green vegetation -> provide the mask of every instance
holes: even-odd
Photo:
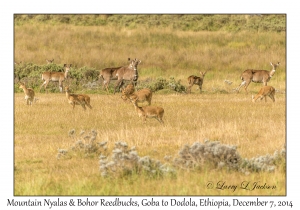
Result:
[[[286,31],[286,15],[280,14],[256,14],[234,15],[225,14],[223,15],[217,15],[201,14],[197,15],[193,14],[179,14],[169,15],[149,14],[137,15],[139,14],[131,15],[114,15],[108,14],[86,15],[58,15],[60,14],[52,15],[51,14],[45,15],[39,15],[29,14],[25,15],[18,14],[14,15],[15,25],[21,25],[29,23],[34,24],[41,23],[54,25],[63,24],[67,24],[79,26],[111,26],[121,28],[137,29],[142,27],[147,29],[160,28],[164,29],[167,28],[180,31],[231,31],[235,32],[245,30],[260,32],[272,31],[277,32]]]
[[[170,15],[113,15],[46,15],[44,19],[39,15],[15,15],[15,62],[23,62],[16,65],[14,73],[16,78],[26,82],[33,88],[37,90],[42,83],[40,75],[43,71],[62,71],[63,63],[73,63],[72,68],[69,73],[70,77],[66,83],[76,90],[101,93],[102,80],[96,81],[100,70],[107,67],[113,67],[127,65],[127,57],[142,59],[142,62],[139,66],[139,78],[141,87],[149,86],[148,81],[154,81],[160,78],[167,80],[173,77],[176,82],[181,81],[180,85],[186,86],[188,75],[198,75],[200,71],[209,71],[206,76],[204,84],[211,85],[210,89],[224,89],[220,84],[225,80],[231,80],[236,87],[240,81],[239,77],[242,71],[248,68],[271,70],[270,62],[280,62],[281,64],[273,79],[274,82],[285,81],[286,31],[267,30],[253,31],[248,28],[232,31],[223,28],[232,25],[240,19],[247,20],[257,19],[264,20],[264,24],[270,23],[267,28],[272,28],[272,24],[277,26],[285,22],[285,15],[194,15],[174,15],[174,20],[190,23],[195,25],[204,24],[203,19],[222,19],[229,20],[217,31],[180,29],[169,27],[154,27],[149,28],[141,26],[133,27],[123,26],[122,21],[133,18],[139,19],[148,17],[151,21],[160,17],[159,21],[165,21],[170,19]],[[107,24],[99,26],[91,24],[75,24],[75,20],[79,22],[96,19],[106,17]],[[55,25],[52,21],[58,20],[68,18],[74,22],[63,23],[58,21]],[[54,92],[58,91],[57,85],[49,84],[49,91]],[[46,59],[54,59],[54,63],[46,65]],[[147,20],[138,22],[142,24],[148,24]],[[281,85],[280,89],[286,88]]]

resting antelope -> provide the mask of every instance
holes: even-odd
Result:
[[[124,80],[128,81],[132,81],[134,85],[136,85],[138,78],[138,72],[137,67],[141,62],[141,60],[137,60],[136,58],[130,62],[129,66],[125,67],[122,67],[116,70],[117,81],[115,86],[114,93],[115,93],[117,88],[119,89],[122,87],[123,83]]]
[[[50,60],[46,59],[47,64],[50,64],[54,62],[54,59]]]
[[[260,98],[262,100],[264,97],[265,99],[265,103],[266,101],[266,97],[269,96],[273,101],[274,103],[275,101],[275,97],[274,99],[275,92],[275,88],[271,86],[263,86],[260,90],[256,96],[253,96],[252,94],[252,102],[256,102],[255,101]]]
[[[152,91],[150,89],[146,88],[139,90],[135,92],[135,90],[133,84],[128,84],[127,87],[122,90],[122,94],[121,98],[125,101],[135,98],[137,98],[137,102],[139,103],[143,103],[143,102],[147,101],[148,105],[151,105],[152,95]]]
[[[32,105],[34,100],[35,100],[35,93],[33,89],[31,88],[27,88],[25,84],[26,83],[20,83],[20,84],[19,88],[23,89],[23,90],[25,94],[25,98],[27,106],[28,105]]]
[[[146,122],[146,118],[154,118],[158,120],[161,124],[164,124],[163,117],[164,113],[164,109],[162,107],[152,106],[146,106],[140,107],[137,105],[138,99],[139,98],[135,97],[130,99],[134,106],[136,111],[137,111],[139,117],[142,117],[144,121],[145,124]]]
[[[194,84],[199,86],[200,92],[201,94],[202,90],[202,86],[204,78],[205,75],[207,71],[204,72],[204,73],[200,71],[200,77],[192,75],[188,77],[188,84],[189,84],[187,89],[188,93],[191,93],[191,89]]]
[[[247,88],[251,82],[259,83],[263,83],[264,86],[267,86],[267,82],[269,82],[271,78],[275,73],[277,67],[279,66],[280,62],[276,63],[278,64],[272,64],[274,63],[270,62],[272,69],[271,71],[265,70],[258,70],[248,69],[246,70],[241,74],[241,78],[243,81],[235,90],[239,91],[242,86],[244,86],[246,93],[248,93]]]
[[[59,84],[59,88],[61,93],[63,90],[63,85],[62,87],[63,82],[67,77],[69,71],[72,65],[73,64],[64,64],[65,72],[44,72],[42,75],[42,80],[44,80],[43,84],[41,85],[40,90],[40,92],[43,86],[44,86],[45,91],[48,84],[50,81],[57,82],[58,80]]]
[[[116,70],[122,68],[122,66],[118,66],[120,67],[114,67],[106,68],[101,70],[99,75],[99,79],[102,78],[103,80],[103,91],[105,88],[108,93],[108,90],[109,84],[111,80],[117,80],[118,77],[116,75]],[[128,61],[130,61],[130,58],[128,58]]]
[[[73,111],[75,107],[75,105],[81,105],[85,111],[86,109],[85,105],[87,105],[91,110],[92,108],[92,106],[90,104],[90,97],[88,95],[82,94],[74,94],[70,93],[70,91],[69,87],[65,87],[66,96],[70,105],[73,107]]]

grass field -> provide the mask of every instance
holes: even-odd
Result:
[[[139,81],[154,80],[159,77],[167,78],[174,77],[176,81],[180,80],[182,85],[187,86],[187,77],[191,75],[199,75],[199,71],[207,71],[204,81],[202,95],[194,85],[191,94],[180,94],[166,88],[153,93],[152,105],[164,107],[164,126],[154,119],[148,119],[145,125],[135,111],[133,105],[122,100],[120,93],[108,94],[100,89],[91,90],[78,84],[72,88],[78,93],[86,93],[90,95],[92,108],[85,111],[77,105],[73,111],[64,93],[39,93],[37,87],[41,84],[39,72],[29,72],[21,66],[18,70],[33,77],[24,79],[34,79],[38,85],[34,87],[38,101],[31,107],[26,105],[23,92],[15,89],[14,98],[14,195],[21,195],[286,195],[286,170],[285,163],[279,163],[273,172],[259,172],[243,173],[239,171],[219,169],[206,165],[199,169],[188,170],[176,168],[176,176],[150,177],[145,174],[135,174],[124,176],[103,178],[99,169],[99,154],[87,154],[70,150],[80,137],[80,131],[90,132],[97,131],[96,142],[107,142],[106,155],[112,155],[115,143],[121,141],[127,143],[129,148],[135,146],[140,157],[148,156],[163,163],[170,164],[164,157],[169,156],[176,158],[184,145],[191,145],[196,142],[217,141],[225,145],[235,145],[241,157],[249,159],[273,153],[284,148],[286,141],[286,32],[260,31],[183,31],[170,28],[105,26],[81,26],[69,24],[52,24],[27,22],[23,24],[16,24],[14,28],[14,62],[31,63],[47,69],[46,59],[54,59],[55,64],[62,65],[67,62],[73,64],[70,73],[79,76],[81,68],[98,70],[108,67],[126,65],[128,57],[140,59],[139,70]],[[276,88],[275,103],[268,98],[268,102],[260,101],[251,103],[251,95],[258,92],[262,84],[250,84],[247,95],[242,89],[238,94],[233,91],[241,82],[240,75],[246,68],[271,70],[270,62],[281,64],[268,84]],[[60,150],[68,150],[67,155],[57,158]],[[242,189],[243,183],[248,183],[254,190]],[[75,130],[75,137],[69,136],[70,130]],[[225,80],[231,81],[232,85],[225,84]],[[254,188],[256,182],[260,187]],[[238,187],[233,191],[233,185]],[[240,16],[241,21],[246,17]],[[17,82],[14,87],[18,89]]]
[[[92,156],[86,157],[76,153],[66,159],[56,159],[58,149],[67,149],[75,144],[75,139],[68,136],[69,131],[74,129],[77,134],[82,130],[87,132],[93,129],[97,131],[97,141],[108,141],[108,154],[113,149],[114,143],[121,140],[127,143],[129,147],[136,146],[139,156],[148,156],[163,162],[166,155],[174,157],[185,144],[191,145],[195,142],[203,142],[207,139],[212,140],[219,140],[222,144],[236,145],[241,156],[245,158],[250,158],[262,155],[273,154],[275,150],[280,150],[285,144],[285,117],[286,107],[285,94],[277,94],[275,104],[270,99],[266,102],[260,101],[254,104],[251,101],[251,96],[246,94],[203,94],[193,93],[189,95],[153,93],[153,105],[161,106],[165,109],[164,126],[154,119],[148,119],[146,124],[142,123],[134,109],[132,104],[123,102],[119,94],[113,95],[105,95],[91,94],[91,104],[94,109],[85,111],[77,105],[74,111],[67,101],[65,94],[36,94],[39,99],[32,107],[25,105],[24,95],[17,93],[15,97],[15,195],[284,195],[286,180],[285,166],[281,166],[272,173],[267,172],[253,173],[246,175],[239,172],[211,169],[196,171],[179,170],[176,178],[170,177],[150,179],[142,175],[115,179],[102,178],[99,171],[98,156]],[[207,189],[207,183],[212,182],[216,184],[220,181],[224,181],[229,185],[239,185],[245,180],[251,182],[258,182],[276,186],[276,190],[229,190]]]

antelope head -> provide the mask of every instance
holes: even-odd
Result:
[[[141,60],[137,60],[135,57],[135,59],[131,61],[130,66],[132,68],[135,70],[137,70],[137,67],[140,62],[141,64]]]
[[[132,103],[136,106],[137,106],[138,98],[139,97],[135,94],[132,94],[129,98]]]
[[[20,84],[19,88],[23,89],[25,86],[26,88],[25,83],[21,82],[20,82]]]
[[[47,64],[50,64],[54,62],[54,59],[50,60],[46,59]]]
[[[65,92],[70,92],[70,90],[68,86],[65,87]]]
[[[70,69],[72,65],[73,64],[64,64],[65,72],[68,72]]]
[[[273,64],[271,61],[270,63],[273,68],[274,69],[271,69],[275,71],[278,66],[279,66],[280,62],[276,63],[278,64]]]
[[[204,72],[200,71],[200,75],[201,75],[203,79],[204,77],[207,72],[207,71]]]

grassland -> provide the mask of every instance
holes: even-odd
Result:
[[[155,119],[149,119],[145,125],[138,117],[132,104],[123,102],[119,93],[112,95],[99,90],[96,94],[90,94],[93,109],[85,111],[80,107],[73,109],[67,102],[65,94],[53,93],[37,93],[38,101],[32,107],[26,106],[23,93],[14,93],[14,195],[286,195],[286,175],[285,166],[281,165],[272,173],[264,172],[245,174],[238,172],[212,169],[193,171],[179,170],[176,177],[150,178],[142,175],[113,179],[100,177],[98,156],[74,155],[67,159],[56,159],[58,149],[67,149],[74,145],[74,139],[67,135],[72,128],[78,133],[82,130],[89,131],[93,129],[97,130],[97,141],[108,141],[108,152],[112,151],[115,142],[122,140],[130,146],[136,146],[140,156],[148,155],[163,162],[166,155],[175,156],[184,145],[208,140],[219,140],[222,144],[236,145],[241,156],[245,158],[250,158],[273,153],[284,146],[286,138],[286,40],[285,32],[254,32],[242,31],[237,33],[222,31],[180,31],[169,29],[136,29],[107,26],[78,26],[63,24],[27,24],[15,25],[15,61],[30,62],[41,65],[46,64],[45,60],[54,58],[57,64],[73,63],[75,68],[85,66],[89,68],[100,69],[110,66],[123,65],[128,57],[141,59],[139,74],[141,80],[160,77],[168,78],[172,76],[181,81],[183,85],[187,85],[186,77],[209,69],[204,80],[202,95],[194,86],[190,95],[180,94],[167,90],[155,92],[153,98],[153,105],[162,106],[165,110],[165,126],[161,126]],[[232,92],[240,83],[240,73],[247,68],[271,69],[269,61],[282,63],[269,83],[277,89],[275,103],[259,101],[255,104],[251,103],[251,93],[256,93],[262,84],[250,84],[248,89],[250,94]],[[208,189],[206,183],[224,181],[229,185],[239,185],[245,180],[251,182],[258,182],[276,186],[276,190],[228,190]],[[232,81],[232,86],[224,83],[225,78]],[[90,92],[81,87],[77,92]]]
[[[97,141],[108,141],[108,151],[112,150],[114,143],[121,140],[127,142],[129,146],[136,146],[140,156],[148,156],[163,161],[165,155],[176,156],[180,148],[186,144],[190,145],[195,142],[204,142],[205,139],[218,140],[224,144],[237,145],[239,153],[244,157],[249,158],[267,154],[273,154],[275,150],[280,150],[285,143],[285,94],[277,94],[275,104],[270,99],[267,103],[259,102],[253,105],[250,101],[249,95],[205,94],[178,95],[174,94],[165,95],[155,94],[153,98],[153,104],[165,107],[165,126],[161,126],[155,119],[149,119],[145,126],[135,112],[133,105],[123,102],[119,95],[91,95],[93,109],[85,111],[79,106],[73,111],[64,94],[38,94],[40,99],[33,107],[29,107],[24,104],[23,94],[15,94],[15,195],[22,195],[154,195],[233,195],[237,194],[248,195],[285,195],[285,170],[281,167],[274,173],[254,173],[248,176],[237,172],[216,171],[180,172],[175,180],[171,178],[149,180],[143,176],[109,181],[101,177],[99,171],[98,157],[86,158],[79,155],[66,160],[56,160],[57,149],[69,149],[76,141],[68,136],[68,131],[74,128],[78,134],[81,130],[89,131],[94,128],[98,132]],[[206,189],[205,183],[209,181],[217,182],[223,180],[231,184],[238,184],[244,180],[265,182],[277,186],[276,191],[240,191],[232,192]]]
[[[185,85],[187,77],[192,74],[198,75],[200,71],[211,71],[205,77],[218,85],[220,80],[228,79],[232,81],[237,85],[241,82],[239,77],[242,71],[248,68],[272,70],[269,62],[281,62],[281,66],[273,79],[273,82],[285,80],[286,37],[284,32],[277,33],[269,32],[255,33],[241,32],[237,33],[223,32],[191,32],[173,31],[169,29],[152,29],[151,31],[144,29],[128,29],[126,28],[118,29],[111,27],[79,26],[62,25],[56,26],[44,25],[27,26],[15,26],[15,61],[27,63],[29,62],[41,65],[46,64],[45,60],[54,58],[54,62],[58,64],[72,63],[74,68],[86,67],[99,70],[108,67],[126,65],[128,57],[132,58],[136,57],[142,61],[139,72],[141,80],[149,78],[156,78],[160,76],[167,78],[171,76],[182,80]],[[281,89],[286,87],[280,86]]]

